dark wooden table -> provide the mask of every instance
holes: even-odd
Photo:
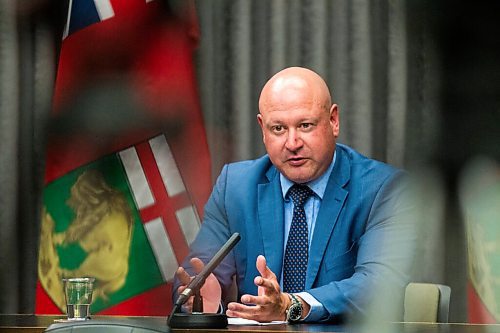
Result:
[[[240,326],[230,325],[225,329],[173,329],[171,333],[226,333],[230,332],[241,333],[253,333],[257,332],[280,333],[286,333],[290,332],[299,333],[331,333],[344,332],[355,333],[359,332],[366,333],[368,332],[373,333],[500,333],[500,325],[486,325],[455,323],[446,324],[424,323],[393,323],[382,326],[371,326],[367,329],[365,328],[322,324],[309,324],[289,325],[285,324],[258,326],[259,325]],[[64,319],[64,316],[31,315],[29,314],[0,314],[0,333],[9,332],[38,333],[42,332],[57,319]],[[110,318],[121,320],[139,320],[156,325],[166,325],[166,318],[162,317],[117,317],[93,316],[95,320]]]

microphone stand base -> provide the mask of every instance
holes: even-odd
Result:
[[[228,324],[227,316],[225,314],[207,313],[198,313],[174,313],[170,319],[169,317],[169,324],[171,328],[186,328],[191,329],[204,328],[211,329],[226,328]]]

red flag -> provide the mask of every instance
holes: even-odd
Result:
[[[60,278],[79,274],[103,276],[96,284],[98,292],[94,294],[95,312],[106,314],[139,315],[167,315],[171,308],[170,299],[172,268],[187,252],[194,231],[187,230],[182,219],[188,215],[191,220],[200,215],[211,189],[209,152],[198,99],[192,55],[197,43],[198,29],[193,6],[184,3],[180,8],[161,0],[71,0],[65,34],[59,60],[47,152],[43,219],[35,313],[61,313],[64,309],[61,302]],[[81,215],[100,211],[97,207],[85,210],[78,195],[92,193],[108,193],[102,202],[129,202],[131,207],[121,211],[124,218],[109,218],[117,211],[112,208],[96,217],[91,226],[86,225]],[[117,228],[121,225],[129,227],[127,249],[114,253],[103,249],[114,244],[104,238],[99,245],[92,245],[86,241],[93,234],[106,235],[106,228]],[[165,264],[165,256],[153,242],[170,245],[176,261]],[[145,274],[149,269],[139,268],[151,261],[157,265],[151,272],[155,277],[142,277],[133,269],[140,269]],[[141,201],[141,182],[136,179],[142,179],[152,200]],[[148,222],[162,221],[154,227],[148,227]],[[167,238],[166,242],[158,238],[158,231]],[[143,178],[134,178],[137,170]],[[181,189],[174,193],[169,186]],[[121,259],[129,250],[131,255]]]

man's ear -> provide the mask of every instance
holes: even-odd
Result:
[[[261,113],[257,114],[257,120],[261,128],[264,129],[263,119],[261,114],[259,114]]]
[[[330,112],[330,121],[332,128],[334,136],[336,139],[339,135],[340,130],[339,115],[339,109],[337,104],[333,104],[330,109],[329,114]]]
[[[265,126],[264,124],[262,115],[260,114],[261,113],[257,114],[257,120],[260,126],[262,131],[263,141],[265,144]]]

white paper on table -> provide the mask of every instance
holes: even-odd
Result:
[[[283,324],[288,323],[285,321],[280,321],[264,322],[260,322],[253,320],[246,319],[240,318],[236,318],[230,317],[232,318],[228,318],[228,324],[231,325],[270,325]]]

